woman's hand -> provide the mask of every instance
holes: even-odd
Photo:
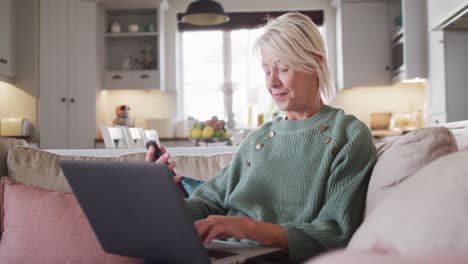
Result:
[[[145,158],[145,162],[153,162],[163,164],[167,164],[170,170],[175,170],[173,169],[177,166],[176,165],[175,161],[173,161],[169,162],[170,157],[171,157],[169,153],[168,153],[163,145],[162,146],[161,144],[160,149],[163,154],[156,161],[152,161],[154,160],[155,152],[155,148],[152,146],[149,147],[146,154]],[[181,179],[181,175],[177,174],[173,178],[175,182],[179,182]]]
[[[253,220],[253,219],[247,217],[211,215],[205,219],[201,220],[195,222],[195,227],[199,235],[205,243],[210,243],[214,238],[221,239],[235,238],[238,239],[249,239],[254,240],[265,246],[278,247],[284,249],[288,249],[288,243],[285,228],[279,225],[270,224]]]

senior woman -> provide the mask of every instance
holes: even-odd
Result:
[[[369,128],[353,116],[347,115],[341,110],[325,105],[323,100],[329,100],[334,91],[327,62],[324,42],[318,29],[309,17],[298,13],[288,13],[270,21],[263,27],[264,33],[256,40],[255,47],[260,53],[267,89],[279,108],[287,114],[285,118],[279,117],[251,132],[241,145],[231,163],[221,171],[211,180],[198,187],[185,203],[195,219],[195,226],[202,239],[207,243],[216,238],[234,238],[246,242],[282,248],[292,262],[299,262],[330,249],[346,246],[352,234],[360,225],[369,175],[376,159],[376,151]],[[154,151],[151,147],[146,156],[150,161]],[[170,155],[165,155],[157,162],[166,162]],[[175,164],[169,166],[174,169]]]

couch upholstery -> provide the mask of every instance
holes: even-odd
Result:
[[[398,139],[386,142],[376,143],[378,159],[369,184],[366,214],[366,218],[358,233],[367,234],[366,228],[378,226],[377,220],[371,225],[366,223],[367,219],[379,219],[379,214],[391,219],[392,215],[380,210],[379,206],[396,200],[403,208],[407,205],[404,200],[398,200],[397,187],[407,182],[423,168],[434,160],[458,150],[457,143],[466,139],[467,137],[454,138],[447,128],[426,128],[414,131]],[[58,161],[62,159],[99,159],[123,161],[142,161],[145,153],[138,153],[109,158],[102,158],[86,156],[63,156],[27,147],[25,142],[17,141],[1,140],[0,146],[0,171],[7,172],[7,175],[25,183],[53,190],[68,192],[71,191],[59,168]],[[202,180],[207,180],[211,178],[221,169],[229,163],[235,153],[221,153],[223,154],[199,155],[179,155],[173,157],[177,164],[176,172],[189,177]],[[411,199],[418,196],[418,184],[415,184],[405,197]],[[364,248],[379,246],[375,239],[369,241]],[[436,180],[437,175],[426,179],[419,175],[420,182]],[[397,251],[402,249],[397,245],[402,241],[394,240],[392,245]],[[357,245],[361,239],[353,238],[353,243]],[[407,236],[411,237],[411,228],[408,228]],[[385,235],[392,231],[398,234],[398,230],[390,229]],[[425,251],[431,251],[429,246]],[[401,253],[407,253],[404,249]],[[394,202],[392,206],[396,206]]]

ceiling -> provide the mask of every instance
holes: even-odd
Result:
[[[457,13],[452,19],[450,19],[442,26],[444,30],[467,30],[468,28],[468,7],[465,7],[465,8],[458,12]]]

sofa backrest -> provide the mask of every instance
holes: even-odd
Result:
[[[414,131],[398,139],[376,144],[378,159],[372,175],[369,186],[366,211],[370,211],[392,186],[396,185],[434,159],[457,150],[453,136],[446,128],[441,127],[437,128],[425,128]],[[12,139],[1,139],[0,144],[0,171],[20,181],[48,189],[66,192],[71,191],[59,167],[59,160],[66,159],[100,160],[119,161],[144,161],[144,152],[130,154],[113,157],[94,157],[83,155],[60,155],[45,151],[27,147],[25,141]],[[219,171],[227,165],[233,157],[234,152],[218,154],[200,155],[192,154],[188,155],[180,154],[175,155],[171,158],[177,163],[176,172],[184,176],[205,181],[211,179]],[[11,154],[6,158],[8,150]],[[463,139],[458,138],[458,142]]]
[[[60,160],[97,160],[106,161],[133,162],[144,161],[145,152],[141,152],[111,157],[80,156],[66,155],[58,155],[51,152],[23,146],[16,146],[9,149],[9,154],[6,161],[8,170],[7,175],[12,177],[21,182],[32,185],[51,190],[66,192],[72,192],[60,168],[59,163]],[[184,176],[205,181],[211,179],[219,171],[229,163],[235,153],[222,153],[220,154],[196,155],[181,155],[173,156],[172,159],[179,165],[175,172]]]

